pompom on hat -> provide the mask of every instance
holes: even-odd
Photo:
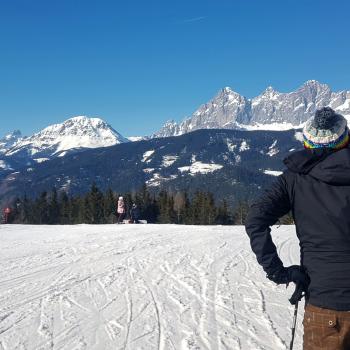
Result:
[[[323,148],[339,149],[347,147],[349,143],[349,131],[346,119],[342,115],[338,114],[332,109],[329,107],[325,107],[316,111],[315,116],[306,121],[303,131],[304,147],[308,149]]]

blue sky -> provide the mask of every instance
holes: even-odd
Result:
[[[270,85],[281,91],[291,91],[310,78],[329,84],[335,90],[350,89],[350,48],[348,42],[350,35],[349,17],[350,5],[349,0],[254,0],[131,0],[127,1],[83,0],[2,0],[0,4],[0,135],[17,128],[25,134],[30,134],[50,124],[62,121],[76,115],[100,116],[125,136],[150,134],[158,129],[168,119],[181,120],[215,95],[220,88],[227,86],[248,97],[253,97]]]

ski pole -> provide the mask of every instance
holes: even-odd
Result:
[[[293,323],[292,328],[292,337],[290,345],[290,350],[294,349],[293,348],[294,341],[296,328],[297,315],[298,309],[298,304],[299,302],[305,294],[304,293],[304,286],[300,283],[299,282],[296,286],[295,290],[293,294],[289,300],[291,304],[295,306],[294,311]]]
[[[293,350],[294,339],[295,337],[296,325],[298,309],[298,305],[299,301],[296,301],[294,309],[294,313],[292,329],[292,337],[290,345],[290,350]]]

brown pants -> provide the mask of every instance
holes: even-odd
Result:
[[[350,350],[350,312],[346,311],[338,311],[320,308],[309,304],[305,307],[304,322],[303,320],[304,328],[304,337],[303,339],[304,343],[303,350]]]

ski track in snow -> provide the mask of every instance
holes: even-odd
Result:
[[[93,349],[148,350],[203,350],[272,350],[287,349],[290,341],[293,309],[288,300],[293,291],[291,287],[286,291],[285,286],[276,286],[265,278],[265,274],[256,262],[243,227],[155,225],[105,225],[41,226],[1,225],[0,233],[0,350],[45,350],[49,349],[76,350]],[[273,227],[272,233],[285,265],[297,264],[299,260],[298,243],[292,226]],[[302,317],[303,305],[300,305],[295,348],[300,350],[302,346]]]

